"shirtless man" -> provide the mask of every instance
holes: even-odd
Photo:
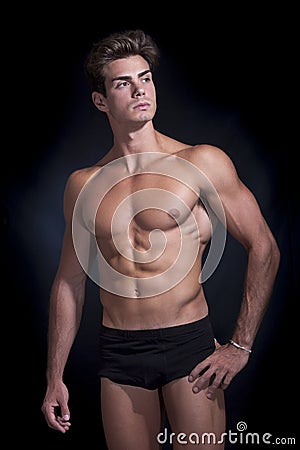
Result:
[[[101,410],[107,445],[110,450],[152,450],[160,448],[159,436],[165,411],[174,434],[173,449],[182,448],[182,440],[186,449],[196,447],[188,438],[193,433],[200,437],[205,433],[215,433],[216,442],[202,442],[197,448],[225,448],[222,436],[226,428],[224,392],[233,378],[247,363],[254,340],[270,298],[280,259],[278,247],[253,195],[238,177],[232,161],[222,150],[210,145],[190,146],[162,134],[155,129],[152,121],[156,111],[156,94],[152,73],[158,62],[158,50],[152,39],[139,30],[112,35],[94,45],[86,61],[86,70],[95,107],[106,114],[114,136],[113,146],[95,166],[76,171],[70,175],[65,189],[64,208],[66,225],[60,262],[52,288],[50,299],[47,387],[42,409],[49,427],[64,433],[70,428],[69,394],[63,379],[64,368],[80,323],[85,295],[85,283],[88,275],[98,283],[103,314],[100,326],[100,344]],[[205,247],[222,227],[241,243],[249,256],[240,311],[231,341],[222,345],[216,343],[210,322],[208,307],[202,284],[218,263],[222,252],[221,238],[212,254],[213,263],[205,276],[202,258]]]

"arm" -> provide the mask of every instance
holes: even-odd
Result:
[[[51,290],[49,312],[48,345],[47,374],[47,389],[42,407],[42,411],[48,424],[48,426],[64,433],[69,429],[70,424],[69,420],[70,414],[68,407],[68,391],[63,381],[63,374],[66,363],[80,324],[85,295],[85,289],[86,275],[79,263],[74,249],[72,237],[72,217],[75,201],[79,191],[79,174],[76,172],[70,176],[65,190],[64,201],[64,212],[66,224],[60,260],[57,272]]]
[[[227,227],[230,234],[241,243],[247,252],[248,260],[244,284],[244,290],[240,310],[232,339],[236,343],[245,348],[250,350],[252,346],[270,299],[280,260],[279,249],[254,197],[247,187],[241,182],[231,161],[221,150],[214,147],[206,147],[199,151],[197,164],[210,180],[218,192],[225,212]],[[216,390],[220,388],[226,389],[235,375],[247,364],[250,353],[229,343],[223,346],[219,346],[213,354],[193,369],[189,378],[192,383],[197,379],[193,386],[194,393],[208,387],[207,398],[213,398]],[[198,374],[204,370],[206,371],[198,378]]]

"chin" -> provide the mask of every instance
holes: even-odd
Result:
[[[149,114],[151,113],[144,111],[146,112],[142,112],[139,116],[139,120],[143,122],[151,121],[153,118],[153,114]]]

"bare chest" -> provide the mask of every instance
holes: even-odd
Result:
[[[169,177],[151,174],[139,174],[116,184],[103,198],[98,208],[95,220],[95,230],[98,238],[109,239],[114,235],[125,234],[130,237],[136,233],[148,233],[158,229],[164,232],[170,232],[180,227],[183,231],[187,226],[192,233],[192,228],[202,227],[200,229],[210,232],[210,221],[196,193],[184,184]]]

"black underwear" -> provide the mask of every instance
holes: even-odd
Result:
[[[100,332],[100,365],[99,376],[108,378],[115,383],[135,386],[153,390],[159,388],[172,381],[189,375],[192,369],[215,350],[214,336],[209,315],[199,320],[187,324],[158,329],[128,330],[122,330],[108,327],[101,325]]]

